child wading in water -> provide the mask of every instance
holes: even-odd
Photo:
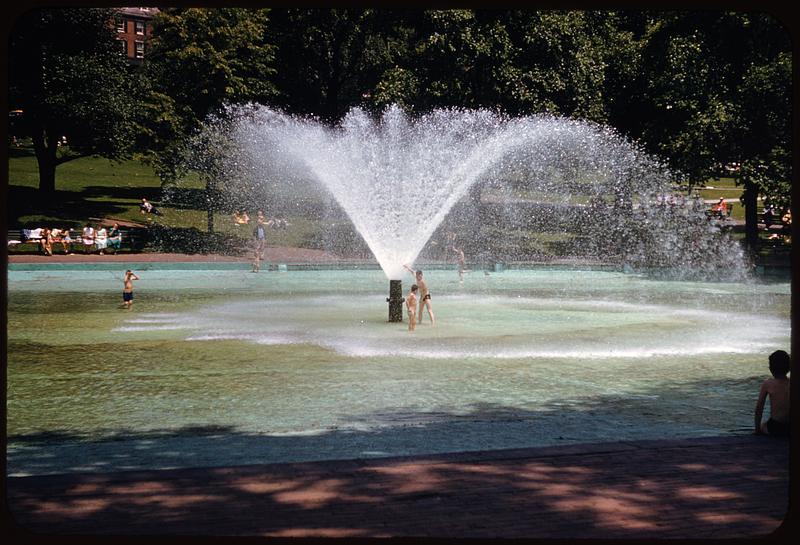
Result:
[[[408,326],[409,331],[415,331],[416,319],[417,297],[418,288],[417,284],[413,284],[410,289],[411,290],[409,294],[406,299],[407,311],[409,323]]]
[[[133,297],[133,280],[139,280],[139,277],[132,272],[131,270],[127,270],[124,277],[123,281],[124,285],[123,294],[123,298],[124,306],[129,309],[132,307]]]
[[[790,369],[790,357],[785,351],[779,350],[772,353],[769,357],[769,369],[774,378],[766,379],[761,386],[755,412],[755,428],[754,433],[776,436],[788,436],[790,429],[790,380],[787,376]],[[762,413],[768,395],[770,400],[770,417],[766,422],[762,422]]]

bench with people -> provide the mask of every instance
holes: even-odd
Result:
[[[772,205],[768,204],[764,208],[758,215],[759,224],[763,226],[764,230],[769,233],[768,239],[772,241],[777,241],[791,243],[791,232],[792,216],[790,208],[779,209]]]
[[[97,253],[102,256],[107,252],[115,253],[122,248],[123,239],[129,239],[129,232],[120,228],[118,224],[114,222],[108,229],[100,222],[93,227],[91,223],[86,223],[84,227],[79,231],[67,227],[61,228],[42,227],[31,229],[9,230],[7,244],[9,250],[16,249],[28,244],[35,244],[43,255],[51,256],[60,244],[64,255],[71,255],[78,249],[84,254]]]
[[[720,197],[720,199],[708,210],[706,210],[706,215],[718,218],[724,220],[730,218],[733,208],[733,203],[729,206],[725,201],[724,197]]]
[[[768,230],[773,226],[784,228],[791,225],[791,210],[788,208],[781,210],[772,205],[768,204],[759,213],[759,223],[763,224],[765,229]]]

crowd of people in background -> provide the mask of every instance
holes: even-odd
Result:
[[[267,220],[263,212],[264,211],[258,211],[256,221],[256,230],[259,222],[272,227],[280,229],[286,229],[291,225],[286,219],[274,218]],[[247,211],[242,210],[240,211],[234,211],[232,215],[232,219],[235,226],[244,225],[248,225],[252,222]]]

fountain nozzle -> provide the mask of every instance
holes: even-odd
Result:
[[[386,300],[389,304],[389,322],[403,322],[403,314],[402,305],[405,299],[402,295],[402,280],[390,280],[389,292],[389,296]]]

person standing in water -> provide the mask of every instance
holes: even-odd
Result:
[[[131,270],[127,270],[124,277],[123,281],[124,285],[123,294],[123,300],[125,307],[129,309],[132,307],[133,297],[133,280],[139,280],[139,277],[132,272]]]
[[[422,270],[414,270],[406,265],[402,265],[415,277],[419,292],[419,303],[416,322],[417,324],[421,324],[424,309],[427,309],[431,321],[431,325],[435,326],[435,318],[432,311],[431,300],[431,295],[424,279]]]
[[[410,292],[406,299],[407,310],[409,323],[408,322],[408,327],[409,331],[414,331],[416,323],[417,295],[418,288],[417,284],[413,284],[410,289]]]
[[[256,260],[263,260],[266,241],[266,227],[273,224],[273,220],[267,221],[262,211],[258,211],[257,216],[257,222],[253,234],[255,241]]]
[[[464,276],[464,272],[466,271],[465,262],[465,256],[463,250],[462,250],[454,246],[453,245],[452,249],[456,254],[458,265],[459,282],[463,284]]]

